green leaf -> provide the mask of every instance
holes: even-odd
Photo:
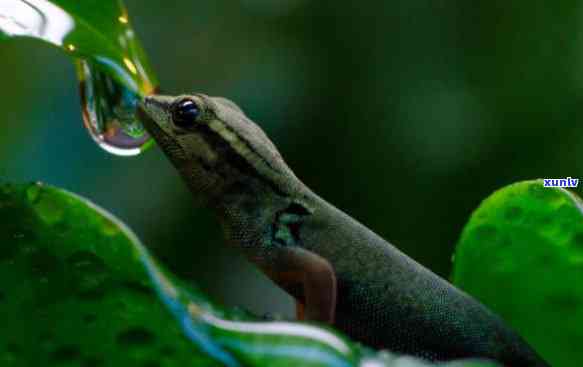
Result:
[[[22,366],[78,365],[85,366],[205,366],[216,365],[211,358],[197,352],[172,316],[161,302],[151,285],[141,259],[140,250],[122,225],[87,202],[69,193],[49,187],[35,184],[28,186],[0,186],[0,326],[0,366]]]
[[[142,96],[152,93],[157,85],[157,81],[148,63],[143,50],[130,24],[127,12],[121,0],[1,0],[0,5],[0,32],[9,37],[31,37],[59,47],[71,56],[89,61],[132,91]]]
[[[286,322],[261,322],[245,312],[225,309],[213,303],[200,290],[185,286],[159,267],[131,231],[106,212],[76,195],[41,184],[25,185],[0,185],[0,326],[0,366],[209,366],[219,365],[236,366],[327,366],[350,367],[368,361],[371,366],[404,367],[425,367],[434,365],[411,357],[400,357],[385,352],[377,353],[363,347],[328,329],[305,324]],[[444,365],[450,367],[495,366],[486,362],[459,361]]]
[[[558,188],[545,188],[541,180],[517,183],[501,189],[486,199],[472,215],[461,236],[455,255],[453,278],[454,283],[483,302],[500,315],[523,336],[552,366],[574,366],[583,365],[583,285],[583,207],[580,200],[571,192]]]

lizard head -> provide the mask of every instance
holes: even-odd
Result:
[[[244,112],[232,101],[219,97],[211,97],[201,94],[172,96],[155,95],[146,97],[139,108],[140,117],[146,128],[180,172],[186,177],[190,185],[195,185],[197,190],[223,190],[234,185],[259,187],[264,186],[279,187],[278,182],[289,181],[289,177],[295,177],[283,160],[274,145],[260,128],[246,116]]]
[[[141,120],[146,128],[173,163],[180,169],[182,165],[192,160],[211,161],[215,153],[211,146],[207,143],[205,136],[209,133],[208,129],[213,119],[215,105],[211,104],[211,97],[199,95],[191,95],[171,96],[156,95],[145,97],[139,110]]]

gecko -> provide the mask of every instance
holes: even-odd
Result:
[[[548,365],[529,345],[498,316],[472,297],[454,286],[414,260],[362,224],[320,197],[297,178],[263,130],[246,115],[240,107],[229,99],[201,94],[175,96],[155,95],[145,97],[138,108],[138,114],[145,127],[181,175],[198,204],[210,208],[218,217],[227,243],[238,248],[276,284],[297,300],[298,319],[331,325],[356,340],[371,347],[421,357],[435,362],[463,358],[486,358],[514,367]]]

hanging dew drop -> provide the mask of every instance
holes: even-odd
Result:
[[[80,87],[81,104],[84,123],[94,141],[105,150],[116,155],[128,156],[137,155],[148,147],[152,141],[137,117],[137,106],[143,96],[155,93],[157,83],[129,21],[127,11],[120,0],[115,7],[103,6],[103,13],[92,11],[92,6],[83,7],[77,6],[77,2],[66,2],[43,0],[0,0],[0,37],[28,37],[38,39],[61,48],[73,59],[76,66]],[[108,27],[98,27],[104,24]]]
[[[150,138],[136,114],[140,96],[117,82],[88,61],[76,60],[76,63],[80,85],[80,91],[81,105],[84,123],[90,134],[97,144],[107,151],[114,154],[128,156],[139,154]]]

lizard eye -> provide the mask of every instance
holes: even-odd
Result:
[[[195,125],[200,114],[200,110],[196,104],[192,100],[183,100],[177,103],[174,108],[172,114],[172,118],[175,125],[181,128],[189,128]]]

